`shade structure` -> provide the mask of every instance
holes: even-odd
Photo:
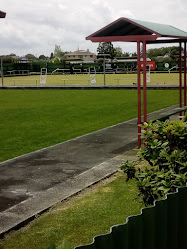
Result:
[[[177,28],[170,25],[151,22],[122,17],[109,24],[90,35],[86,37],[86,40],[90,40],[93,42],[137,42],[137,80],[138,102],[138,147],[142,146],[141,145],[141,129],[140,124],[147,121],[147,97],[146,64],[146,48],[147,44],[166,43],[179,43],[179,49],[180,53],[179,60],[179,90],[179,98],[180,108],[183,104],[182,89],[182,45],[184,42],[184,105],[186,105],[186,69],[186,50],[187,36],[187,32]],[[143,46],[143,119],[142,121],[141,96],[141,80],[140,73],[141,75],[140,64],[141,55],[140,50],[141,43]]]
[[[0,11],[0,18],[5,18],[6,17],[6,13],[2,11]]]
[[[110,42],[119,41],[134,42],[146,40],[147,41],[152,41],[156,40],[161,37],[187,39],[187,32],[181,30],[170,25],[161,24],[150,22],[143,21],[127,18],[122,17],[113,22],[101,29],[92,34],[87,37],[86,36],[86,40],[90,40],[93,42]]]

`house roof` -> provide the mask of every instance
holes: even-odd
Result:
[[[89,52],[91,51],[86,50],[88,51],[82,50],[77,50],[77,51],[66,53],[66,55],[94,55],[96,54]]]
[[[5,12],[0,11],[0,18],[5,18],[6,14]]]
[[[103,28],[99,30],[87,37],[85,38],[94,42],[101,42],[124,41],[144,41],[142,40],[151,41],[155,41],[157,38],[162,37],[167,37],[174,38],[183,39],[187,40],[187,32],[181,30],[170,25],[154,23],[122,17],[111,23]]]

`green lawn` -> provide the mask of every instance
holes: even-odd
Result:
[[[84,84],[88,85],[90,80],[90,75],[88,74],[84,74],[86,75],[48,75],[46,80],[46,84],[48,85],[52,84],[53,85],[64,85],[64,82],[66,85],[77,84],[85,85]],[[179,74],[177,73],[151,73],[150,80],[151,80],[149,84],[172,84],[179,85]],[[106,85],[121,84],[119,85],[137,83],[137,74],[106,74]],[[40,84],[40,76],[38,75],[33,75],[31,76],[24,76],[8,77],[4,77],[4,85],[33,85]],[[97,74],[96,77],[96,84],[104,85],[104,78],[103,74]],[[65,83],[63,79],[67,80],[65,81]],[[118,81],[117,79],[122,79]]]
[[[90,193],[83,197],[78,197],[69,202],[59,204],[47,213],[44,214],[24,228],[7,236],[4,241],[0,244],[0,249],[47,249],[53,242],[60,249],[71,249],[78,245],[91,243],[93,241],[93,237],[100,234],[107,233],[110,231],[110,227],[114,225],[125,223],[127,216],[139,214],[142,206],[139,201],[135,200],[138,191],[135,180],[131,180],[125,183],[125,173],[114,178],[113,181],[102,186],[95,190],[91,188]]]
[[[0,149],[0,162],[41,148],[43,148],[97,130],[112,125],[137,117],[137,90],[0,90]],[[178,90],[150,90],[147,92],[148,106],[148,113],[178,103]]]

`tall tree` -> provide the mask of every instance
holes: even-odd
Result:
[[[128,52],[124,52],[123,55],[125,57],[130,57],[130,53]]]
[[[25,57],[26,59],[31,60],[36,60],[37,58],[35,55],[31,54],[26,54]]]
[[[97,52],[100,54],[109,54],[112,59],[114,58],[115,54],[115,50],[112,43],[110,42],[102,42],[100,43],[99,44],[99,45],[97,49]]]
[[[55,57],[60,58],[58,59],[63,60],[65,57],[65,53],[64,53],[59,45],[55,45],[54,56]]]
[[[179,55],[179,48],[175,46],[171,46],[173,47],[167,47],[155,48],[147,50],[147,57],[151,58],[153,60],[157,60],[155,59],[159,56],[163,56],[167,54],[168,54],[169,58],[170,56],[172,60],[178,59],[177,58]]]
[[[115,57],[122,57],[123,55],[122,49],[119,47],[115,47],[114,49],[115,53]]]

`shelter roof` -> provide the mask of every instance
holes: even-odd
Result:
[[[182,39],[187,39],[187,32],[181,30],[170,25],[156,23],[138,20],[127,18],[122,17],[111,23],[103,28],[99,30],[87,37],[85,38],[94,42],[100,42],[105,41],[103,42],[116,41],[142,41],[144,40],[149,41],[153,41],[160,37],[166,37]]]
[[[5,12],[0,11],[0,18],[5,18],[6,14]]]

